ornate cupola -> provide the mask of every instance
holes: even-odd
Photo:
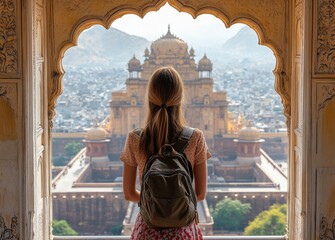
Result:
[[[190,58],[193,59],[194,59],[195,56],[195,52],[192,46],[189,52]]]
[[[149,56],[150,53],[147,47],[144,52],[145,61],[148,60],[150,55]]]
[[[260,161],[261,152],[260,151],[260,146],[261,142],[264,142],[264,140],[260,138],[260,131],[249,122],[248,124],[239,131],[238,138],[233,141],[237,142],[237,156],[236,161],[241,165],[253,165],[258,162]]]
[[[98,125],[98,124],[97,120],[95,124],[86,134],[86,138],[82,141],[86,143],[86,161],[90,163],[93,168],[104,166],[108,166],[109,162],[108,155],[108,142],[110,142],[107,135],[108,135],[106,131]]]
[[[133,57],[128,63],[129,78],[140,78],[141,76],[142,67],[141,63],[135,56],[135,54]]]
[[[198,66],[199,78],[211,78],[212,67],[212,63],[210,59],[207,58],[206,54],[204,54],[203,58],[199,61]]]

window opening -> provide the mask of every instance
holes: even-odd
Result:
[[[285,188],[287,159],[287,144],[285,129],[285,119],[278,109],[282,109],[279,96],[273,89],[274,77],[272,73],[275,63],[274,57],[270,49],[257,45],[257,34],[246,25],[236,24],[228,31],[220,20],[210,15],[202,15],[194,20],[189,14],[179,13],[167,4],[158,11],[147,14],[142,20],[134,15],[127,15],[115,21],[108,31],[99,26],[95,26],[83,32],[78,41],[79,48],[73,47],[67,51],[62,63],[66,72],[64,76],[64,91],[56,108],[58,113],[54,119],[53,162],[57,156],[64,155],[67,142],[75,140],[84,144],[73,148],[74,154],[62,168],[53,168],[53,216],[55,220],[65,220],[81,235],[114,235],[129,234],[132,225],[122,225],[128,210],[135,206],[124,201],[122,193],[122,164],[118,159],[129,130],[141,125],[145,115],[143,110],[145,85],[143,81],[149,78],[154,65],[174,65],[188,84],[194,84],[194,92],[188,92],[186,97],[185,115],[190,126],[206,129],[206,138],[213,156],[208,162],[208,192],[205,204],[200,203],[200,207],[205,213],[214,218],[214,222],[203,222],[203,235],[229,235],[254,234],[247,226],[259,213],[266,210],[284,212],[285,208],[274,204],[286,204],[287,189]],[[228,210],[229,201],[239,201],[238,210],[249,212],[245,217],[241,215],[239,225],[232,225],[228,222],[221,222],[219,212],[223,209]],[[192,35],[186,26],[192,20],[194,25],[198,21],[211,21],[210,25],[189,28],[201,31],[212,30],[207,34]],[[61,180],[66,178],[72,179],[76,194],[63,190],[67,187]],[[179,44],[177,49],[170,41],[169,46],[161,45],[161,40],[171,39]],[[107,184],[111,192],[101,191],[101,184]],[[153,21],[149,16],[157,14],[161,17],[160,21]],[[112,210],[110,219],[105,217],[107,207]],[[83,191],[89,187],[96,188],[91,192]],[[148,27],[149,22],[162,24]],[[67,208],[73,204],[75,200],[76,208]],[[271,179],[271,174],[275,174],[276,180]],[[242,188],[249,189],[248,193],[243,192]],[[210,122],[210,127],[203,122]]]

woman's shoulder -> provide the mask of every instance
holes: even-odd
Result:
[[[128,141],[135,142],[139,141],[140,139],[140,135],[142,131],[142,129],[140,128],[135,128],[137,129],[133,129],[128,132]]]
[[[137,128],[133,129],[128,132],[128,136],[132,136],[135,137],[140,138],[140,136],[143,130],[142,128]]]
[[[193,131],[192,138],[194,136],[198,136],[198,137],[202,135],[203,135],[203,131],[200,129],[192,127],[188,127],[194,130]]]
[[[202,130],[201,129],[190,127],[193,129],[193,133],[190,139],[190,141],[195,142],[196,142],[200,139],[202,139],[204,135]]]

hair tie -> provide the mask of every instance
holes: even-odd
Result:
[[[165,104],[163,104],[159,107],[162,108],[167,109],[167,105]]]

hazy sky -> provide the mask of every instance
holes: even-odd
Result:
[[[201,15],[195,19],[190,15],[183,12],[179,12],[168,4],[166,4],[156,12],[150,12],[145,15],[143,19],[133,14],[128,14],[114,21],[111,26],[130,34],[144,37],[149,40],[152,41],[156,40],[167,32],[168,25],[170,24],[171,32],[180,38],[189,43],[190,46],[209,46],[212,44],[224,43],[228,39],[233,36],[245,25],[241,24],[236,24],[227,29],[222,21],[212,15],[206,14]]]

